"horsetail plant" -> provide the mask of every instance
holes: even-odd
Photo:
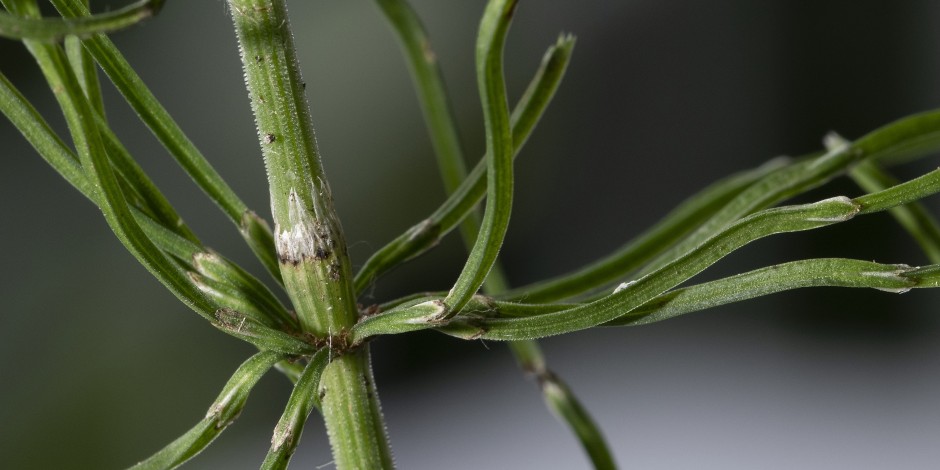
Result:
[[[403,0],[375,0],[399,41],[413,78],[448,196],[436,211],[374,253],[357,272],[350,263],[344,234],[319,154],[296,55],[285,0],[228,0],[269,183],[273,228],[242,202],[164,109],[106,35],[158,13],[164,1],[144,0],[108,13],[91,14],[87,0],[50,0],[62,18],[41,17],[36,0],[1,0],[0,35],[23,43],[39,66],[64,115],[72,145],[67,144],[5,76],[0,73],[0,109],[43,159],[102,211],[107,224],[138,261],[187,306],[222,331],[258,348],[235,372],[207,413],[192,429],[132,468],[153,469],[173,468],[196,456],[236,419],[254,385],[273,366],[295,384],[261,468],[286,468],[313,409],[324,418],[337,469],[392,468],[394,464],[371,367],[369,342],[381,336],[431,329],[457,338],[507,341],[521,368],[535,378],[550,409],[571,428],[596,468],[616,468],[603,436],[568,385],[548,368],[536,339],[590,328],[642,325],[717,306],[800,287],[833,286],[877,289],[895,293],[940,286],[940,264],[917,267],[833,258],[795,260],[692,286],[682,284],[725,256],[758,239],[777,234],[818,229],[886,210],[915,238],[932,263],[940,263],[940,225],[917,201],[940,191],[940,169],[900,183],[884,167],[940,151],[940,110],[906,117],[850,142],[834,134],[825,137],[823,151],[793,159],[778,158],[720,181],[688,199],[656,225],[609,256],[566,275],[511,289],[498,260],[510,219],[513,195],[513,162],[549,104],[574,50],[574,36],[563,35],[549,48],[523,96],[511,107],[506,97],[502,52],[517,1],[489,0],[483,14],[476,46],[477,79],[486,135],[486,155],[468,172],[437,60],[417,13]],[[100,68],[168,152],[237,227],[242,237],[290,301],[289,306],[252,274],[202,243],[114,133],[104,109],[96,68]],[[363,310],[356,301],[383,274],[430,249],[458,227],[469,251],[465,265],[448,292],[422,292]],[[867,193],[858,197],[836,196],[805,204],[777,205],[843,175],[850,175]]]

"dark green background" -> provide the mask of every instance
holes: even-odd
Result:
[[[698,188],[733,171],[758,165],[770,157],[816,150],[829,129],[853,138],[894,119],[940,105],[940,3],[928,1],[753,1],[665,2],[651,0],[539,2],[522,0],[508,41],[506,68],[512,100],[518,97],[547,47],[562,30],[579,36],[568,77],[519,162],[514,220],[502,258],[515,285],[567,271],[617,248]],[[940,407],[938,291],[918,291],[899,296],[880,292],[814,289],[749,302],[642,328],[587,332],[544,341],[550,364],[571,383],[603,427],[624,468],[843,468],[928,467],[940,459]],[[0,124],[0,301],[0,468],[120,468],[147,456],[201,418],[227,377],[253,349],[218,332],[180,305],[120,247],[94,207],[77,196],[3,120]],[[296,39],[323,158],[356,263],[435,208],[443,198],[414,94],[392,35],[370,1],[290,1]],[[375,369],[398,463],[403,468],[585,468],[578,446],[542,407],[536,388],[521,378],[504,346],[497,343],[463,343],[430,332],[375,342]],[[152,89],[249,205],[267,214],[265,178],[226,6],[218,1],[170,1],[159,18],[113,37]],[[755,243],[707,272],[703,279],[810,256],[843,256],[887,262],[927,263],[910,240],[885,216],[870,216],[816,233],[789,235]],[[427,25],[448,82],[468,155],[481,155],[483,140],[472,61],[475,28],[484,1],[414,1]],[[109,115],[115,128],[191,224],[212,247],[260,272],[230,224],[200,194],[108,87]],[[241,419],[190,468],[254,468],[261,460],[290,387],[272,373],[257,387]],[[446,289],[461,269],[461,244],[450,238],[435,252],[382,279],[364,303],[418,290]],[[0,68],[63,129],[35,66],[19,45],[1,40]],[[298,468],[314,468],[331,460],[322,426],[313,419],[295,458]],[[841,182],[810,197],[859,194],[851,184]],[[935,159],[899,170],[907,177],[937,166]]]

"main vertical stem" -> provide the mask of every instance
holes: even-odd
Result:
[[[323,412],[337,468],[391,468],[392,461],[370,368],[368,346],[352,351],[342,351],[344,334],[357,321],[357,311],[346,244],[320,160],[294,48],[284,0],[229,0],[238,38],[245,75],[269,179],[276,246],[283,280],[304,331],[326,341],[338,354],[323,372],[320,385]]]

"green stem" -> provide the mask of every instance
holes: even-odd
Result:
[[[231,0],[230,4],[238,36],[246,79],[270,185],[271,202],[281,274],[304,330],[322,336],[338,334],[354,322],[357,314],[353,296],[349,288],[349,265],[344,238],[324,174],[303,92],[303,84],[296,62],[286,15],[286,7],[282,0]]]
[[[327,424],[327,430],[333,450],[334,463],[337,469],[376,469],[393,468],[394,464],[378,399],[374,399],[376,389],[372,373],[368,345],[358,351],[335,358],[324,370],[319,391],[321,398],[321,410]]]
[[[250,98],[269,180],[276,246],[282,278],[303,331],[326,340],[329,348],[341,354],[326,367],[321,380],[326,390],[323,406],[326,424],[337,468],[389,468],[393,466],[375,389],[368,367],[368,347],[352,352],[345,351],[345,334],[355,324],[358,316],[346,244],[317,148],[309,110],[303,92],[304,84],[301,78],[284,0],[229,0]]]

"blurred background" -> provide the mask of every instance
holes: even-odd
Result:
[[[694,191],[729,173],[759,165],[773,156],[817,151],[827,130],[852,139],[899,117],[940,106],[940,3],[931,1],[745,1],[684,2],[583,0],[563,2],[522,2],[507,44],[506,70],[512,102],[518,98],[547,48],[563,30],[579,36],[573,60],[554,102],[517,162],[517,196],[503,259],[514,286],[561,274],[608,253],[641,232]],[[641,328],[588,331],[542,341],[551,367],[569,382],[600,424],[622,466],[629,468],[930,468],[939,460],[940,328],[938,291],[914,291],[900,296],[877,291],[808,289],[724,307]],[[47,166],[5,120],[1,120],[0,243],[4,248],[0,269],[0,468],[123,468],[151,454],[200,420],[233,370],[254,350],[214,329],[175,300],[122,249],[96,210]],[[356,264],[435,208],[443,198],[420,113],[397,43],[371,1],[290,1],[292,21],[323,158]],[[373,345],[374,368],[398,465],[402,468],[588,468],[579,446],[545,409],[536,386],[521,375],[504,345],[493,342],[461,342],[433,332],[381,339]],[[159,18],[113,36],[134,66],[194,141],[253,209],[268,214],[266,181],[225,2],[169,2]],[[815,232],[786,235],[754,243],[708,270],[696,282],[784,261],[819,256],[839,256],[916,265],[927,262],[912,241],[884,214]],[[173,163],[112,88],[106,86],[109,116],[116,131],[209,246],[261,273],[236,231]],[[414,0],[444,69],[468,158],[482,155],[484,142],[473,68],[474,34],[485,2]],[[254,468],[262,460],[289,390],[288,382],[273,372],[257,386],[241,418],[191,468]],[[381,279],[362,302],[378,302],[418,290],[447,289],[462,267],[462,244],[453,236],[433,252]],[[0,68],[63,131],[62,120],[35,65],[18,43],[1,40]],[[323,427],[313,418],[293,461],[298,468],[328,468],[331,459]],[[813,192],[801,201],[860,191],[843,180]],[[937,166],[935,158],[896,170],[909,178]]]

